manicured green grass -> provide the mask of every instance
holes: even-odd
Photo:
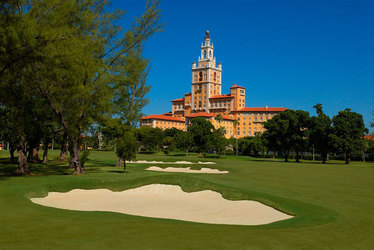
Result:
[[[286,163],[278,160],[228,156],[224,159],[200,158],[196,154],[186,157],[182,154],[173,154],[166,156],[162,154],[139,154],[137,160],[192,161],[215,161],[218,165],[194,165],[194,168],[209,167],[231,171],[226,175],[172,173],[144,171],[150,164],[128,164],[128,173],[122,173],[122,168],[115,167],[116,160],[113,152],[92,152],[87,167],[87,174],[79,176],[71,176],[73,171],[67,168],[67,163],[52,161],[47,165],[37,164],[30,166],[34,176],[18,177],[9,175],[17,166],[8,164],[8,153],[0,150],[0,249],[188,249],[374,249],[374,163],[353,162],[349,167],[337,161],[324,165],[312,162]],[[117,191],[136,187],[153,183],[178,184],[186,191],[194,191],[207,189],[216,190],[229,199],[254,199],[296,216],[292,219],[261,226],[242,226],[216,225],[150,218],[105,212],[88,212],[72,211],[40,206],[32,203],[28,198],[41,197],[52,191],[62,192],[77,188],[93,189],[98,188],[106,188]],[[51,152],[50,158],[57,158],[58,152]]]

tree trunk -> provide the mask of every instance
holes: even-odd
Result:
[[[119,157],[118,157],[116,166],[118,167],[122,166],[122,164],[123,160]]]
[[[35,163],[39,163],[41,161],[39,157],[39,146],[36,146],[32,148],[32,153],[31,157],[30,162]]]
[[[16,174],[23,175],[27,175],[31,174],[27,163],[27,159],[25,147],[26,147],[25,143],[25,139],[24,136],[19,136],[19,143],[17,147],[18,157],[18,167],[16,171]]]
[[[312,151],[313,157],[313,161],[315,161],[315,151],[314,146],[313,144]],[[324,163],[324,162],[323,161],[323,163]]]
[[[124,159],[123,163],[124,169],[124,174],[126,171],[126,161]]]
[[[351,154],[347,153],[345,155],[345,164],[349,164],[350,162],[350,155]]]
[[[14,153],[16,149],[17,148],[12,147],[8,149],[10,154],[10,158],[11,156],[10,161],[11,163],[15,163],[16,162],[15,158]]]
[[[289,152],[285,152],[285,162],[288,162],[289,154]]]
[[[66,160],[66,156],[68,151],[68,137],[66,133],[64,132],[63,136],[63,140],[61,146],[61,150],[60,155],[58,161],[64,161]]]
[[[327,153],[322,152],[321,155],[322,159],[322,163],[325,164],[327,160]]]
[[[48,140],[45,140],[44,144],[42,145],[44,146],[43,151],[43,163],[48,163]]]
[[[298,151],[296,151],[296,157],[295,155],[296,162],[300,162],[300,152]]]
[[[69,149],[70,155],[69,164],[69,168],[74,168],[74,175],[84,174],[85,172],[85,168],[80,163],[80,149],[78,139],[69,137]]]
[[[188,155],[188,149],[186,149],[185,154],[186,158]]]

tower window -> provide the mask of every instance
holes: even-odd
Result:
[[[214,73],[214,81],[216,81],[216,80],[217,75],[215,71]]]
[[[204,50],[204,58],[206,58],[206,50]]]
[[[209,51],[209,57],[211,57],[211,51]]]
[[[202,81],[202,72],[199,72],[199,81]]]

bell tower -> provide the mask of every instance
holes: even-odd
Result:
[[[192,87],[191,91],[192,95],[191,103],[192,109],[192,113],[203,112],[209,113],[210,105],[209,98],[215,95],[221,95],[222,66],[220,62],[216,67],[216,59],[214,56],[214,48],[210,36],[208,29],[205,35],[204,41],[201,45],[201,54],[196,65],[195,60],[192,64]]]

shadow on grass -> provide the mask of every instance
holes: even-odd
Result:
[[[62,161],[51,161],[45,164],[39,163],[28,163],[31,175],[36,176],[62,175],[73,175],[74,169],[69,168],[69,163],[66,161],[60,162]],[[17,163],[10,163],[10,159],[0,159],[0,180],[4,180],[8,177],[15,177],[20,176],[15,173],[17,168]],[[87,164],[86,171],[92,173],[100,173],[100,166],[96,166],[97,165],[94,161],[89,161],[90,164]],[[94,166],[88,166],[93,164]]]
[[[298,162],[295,161],[297,160],[291,159],[288,161],[287,162],[282,159],[277,158],[275,159],[257,158],[252,158],[248,160],[250,161],[259,162],[268,162],[284,164],[313,164],[325,166],[332,165],[347,165],[342,162],[329,162],[329,161],[324,164],[323,165],[322,161],[316,161],[302,160],[302,159]]]

